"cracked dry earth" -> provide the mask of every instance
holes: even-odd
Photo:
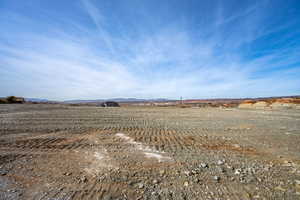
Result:
[[[230,199],[234,200],[257,199],[300,199],[300,110],[252,110],[209,108],[138,108],[134,107],[106,108],[87,106],[43,105],[28,105],[0,105],[0,199],[46,199],[50,200],[77,199],[162,199],[205,199]]]

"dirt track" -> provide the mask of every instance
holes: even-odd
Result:
[[[116,108],[82,107],[55,105],[0,105],[0,199],[192,199],[300,199],[300,110],[253,110],[209,108],[205,109],[193,108]]]

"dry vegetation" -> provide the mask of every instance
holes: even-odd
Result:
[[[0,98],[0,104],[6,104],[21,103],[25,103],[25,99],[21,97],[9,96],[5,98]]]
[[[230,108],[187,108],[183,109],[176,107],[134,107],[104,108],[93,106],[79,106],[36,104],[0,105],[0,199],[141,199],[288,199],[300,199],[300,109],[285,109],[261,110]]]

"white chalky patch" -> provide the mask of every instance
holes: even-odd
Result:
[[[144,155],[145,153],[146,157],[151,158],[155,158],[160,162],[164,161],[165,160],[169,160],[170,158],[169,157],[165,157],[157,153],[144,152]]]
[[[169,160],[172,158],[164,156],[159,153],[163,153],[165,152],[160,152],[156,150],[152,149],[148,146],[142,144],[142,143],[134,141],[134,139],[128,136],[127,136],[123,133],[117,133],[116,136],[121,138],[125,140],[130,144],[134,145],[136,149],[143,152],[147,158],[154,158],[158,160],[160,162],[167,160]]]
[[[90,161],[89,165],[85,168],[85,171],[92,175],[96,176],[100,173],[105,169],[110,169],[115,168],[115,167],[111,161],[111,159],[108,154],[106,149],[99,149],[93,152],[85,152],[86,156],[86,158]]]
[[[95,158],[99,160],[100,160],[104,159],[104,155],[98,152],[95,152],[94,155]]]

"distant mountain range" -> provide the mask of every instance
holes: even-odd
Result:
[[[170,101],[169,99],[160,98],[154,99],[147,99],[131,98],[112,98],[108,99],[104,99],[88,100],[71,100],[63,101],[63,103],[95,103],[108,101],[123,102],[146,102],[153,101],[157,102]]]
[[[26,98],[24,99],[28,102],[35,102],[39,103],[54,102],[70,104],[83,103],[98,103],[107,101],[124,102],[149,102],[153,101],[158,102],[168,101],[172,101],[173,100],[161,98],[152,99],[148,99],[130,98],[116,98],[104,99],[86,100],[75,100],[57,101],[52,101],[47,99],[33,98]]]
[[[57,101],[52,101],[47,99],[33,98],[25,98],[25,101],[28,102],[55,102]]]

